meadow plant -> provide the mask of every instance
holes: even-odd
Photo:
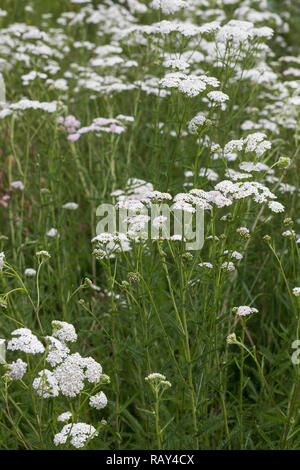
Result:
[[[299,384],[300,372],[297,347],[300,336],[299,244],[300,108],[299,4],[291,0],[105,0],[33,0],[2,0],[0,12],[0,287],[0,449],[98,449],[102,450],[175,449],[300,449]],[[105,226],[106,210],[114,215],[111,226]]]

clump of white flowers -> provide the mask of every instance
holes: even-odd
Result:
[[[66,444],[68,439],[75,448],[80,448],[84,447],[88,440],[92,439],[98,436],[97,430],[91,425],[84,423],[71,423],[65,425],[59,433],[54,436],[54,443],[56,446]]]
[[[24,328],[19,329],[15,330],[11,333],[14,337],[8,342],[7,349],[13,351],[17,350],[22,351],[29,354],[33,354],[44,353],[45,349],[42,343],[38,339],[31,331],[30,329]]]
[[[171,387],[172,386],[170,382],[166,380],[166,376],[162,374],[158,373],[150,373],[145,379],[145,380],[150,386],[153,391],[159,393],[157,392],[163,391]]]
[[[17,361],[15,361],[8,365],[9,369],[10,369],[9,376],[14,380],[18,380],[22,379],[27,369],[27,364],[19,358]]]
[[[238,306],[240,307],[235,307],[232,309],[233,313],[237,314],[239,316],[247,316],[253,313],[258,313],[258,311],[256,308],[247,306]]]
[[[59,394],[59,388],[57,380],[54,375],[53,372],[47,369],[44,369],[38,373],[38,377],[33,380],[32,387],[35,389],[39,396],[43,398],[57,397]]]
[[[70,412],[64,412],[57,417],[57,422],[68,422],[72,417],[72,413]]]
[[[53,335],[55,337],[64,342],[76,342],[77,340],[77,335],[75,329],[73,325],[66,322],[60,321],[54,320],[56,321],[52,321]]]
[[[176,12],[187,5],[186,1],[182,0],[152,0],[151,4],[150,2],[150,7],[156,10],[161,9],[161,11],[165,14],[172,14]]]
[[[296,232],[293,230],[288,230],[282,233],[282,235],[283,237],[291,239],[296,238]]]
[[[300,287],[295,287],[294,289],[293,287],[293,292],[294,296],[299,297],[300,297]]]
[[[24,272],[24,275],[27,277],[35,277],[36,275],[36,270],[31,268],[26,268]]]
[[[231,272],[235,271],[236,268],[235,267],[234,263],[230,261],[226,261],[228,262],[224,262],[221,266],[221,269],[224,271]]]
[[[101,385],[110,383],[110,377],[102,373],[102,366],[91,357],[83,357],[77,352],[72,354],[67,343],[74,343],[77,339],[77,334],[73,325],[64,321],[55,320],[51,322],[53,327],[52,336],[44,336],[42,340],[44,344],[27,328],[20,328],[12,332],[12,339],[8,340],[7,351],[21,351],[29,355],[45,354],[44,359],[51,367],[40,370],[32,382],[32,387],[38,396],[44,399],[55,398],[61,396],[72,398],[79,396],[82,391],[90,396],[89,401],[90,406],[99,410],[103,409],[108,403],[105,393],[101,391],[95,394]],[[94,427],[83,423],[72,424],[64,427],[60,433],[56,434],[54,441],[55,445],[65,444],[69,438],[72,445],[78,448],[83,447],[90,438],[98,435]],[[27,363],[19,358],[11,363],[7,363],[5,357],[5,342],[4,338],[1,342],[2,351],[0,361],[8,371],[7,376],[13,380],[19,380],[23,378],[27,370]],[[64,412],[56,419],[61,422],[68,422],[72,417],[72,412]],[[88,384],[93,384],[93,396],[88,392]]]
[[[62,207],[63,209],[70,210],[77,210],[79,206],[77,203],[73,202],[67,202],[69,203],[65,203]]]
[[[276,201],[271,201],[268,203],[268,207],[272,210],[271,211],[275,213],[279,213],[284,212],[284,206],[280,203]]]
[[[46,233],[46,237],[47,236],[51,238],[53,238],[57,236],[57,237],[61,237],[60,236],[57,229],[56,228],[52,228]]]
[[[101,392],[95,395],[90,397],[89,402],[90,406],[95,408],[99,410],[105,408],[107,404],[108,401],[106,395],[101,390]]]
[[[236,230],[237,232],[242,238],[246,238],[246,239],[250,237],[250,232],[248,228],[244,227],[240,227]]]
[[[206,120],[206,116],[202,113],[200,112],[190,121],[188,125],[188,129],[191,134],[197,134],[198,130],[205,124]]]
[[[51,258],[51,256],[49,252],[45,250],[41,250],[41,251],[36,252],[36,255],[37,257],[42,259],[43,260]]]
[[[229,101],[229,96],[226,94],[220,91],[212,91],[208,93],[207,96],[210,100],[216,103],[225,103],[228,99]]]

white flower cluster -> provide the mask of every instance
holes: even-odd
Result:
[[[149,6],[154,9],[156,10],[161,9],[164,14],[172,14],[176,12],[182,8],[186,7],[187,5],[186,1],[182,0],[152,0],[152,1]]]
[[[64,412],[58,416],[57,419],[58,422],[68,422],[72,417],[72,413],[70,412]]]
[[[46,360],[54,369],[51,371],[47,369],[40,371],[38,378],[35,379],[33,385],[39,394],[45,398],[58,395],[60,391],[64,396],[73,397],[77,396],[85,387],[85,380],[91,383],[96,384],[100,382],[102,371],[102,366],[91,357],[84,358],[78,353],[70,354],[70,350],[66,343],[77,341],[77,335],[74,326],[66,322],[56,321],[52,321],[53,331],[52,336],[46,336],[45,339],[48,345]]]
[[[36,270],[31,268],[26,268],[24,272],[24,275],[27,277],[35,277],[36,275]]]
[[[152,373],[145,377],[145,381],[150,385],[151,389],[157,393],[163,392],[172,386],[172,384],[167,380],[165,375],[158,373]]]
[[[46,340],[48,344],[48,348],[47,349],[48,353],[46,359],[47,362],[53,367],[58,364],[62,362],[68,355],[70,352],[70,350],[63,340],[61,341],[53,336],[46,336],[45,339]]]
[[[102,409],[106,407],[108,401],[106,395],[101,390],[101,392],[95,395],[90,397],[89,402],[90,406],[97,409],[98,410]]]
[[[295,287],[294,286],[293,291],[294,296],[299,297],[300,297],[300,287]]]
[[[231,272],[235,271],[236,268],[235,267],[234,263],[230,261],[226,261],[228,262],[224,262],[221,266],[221,269],[226,272],[227,270],[227,272]]]
[[[32,387],[36,390],[37,394],[43,398],[57,397],[59,394],[59,388],[58,383],[52,371],[44,369],[38,373],[38,377],[33,380]]]
[[[85,385],[83,381],[87,380],[91,383],[99,383],[102,370],[102,366],[91,357],[85,358],[81,357],[78,352],[74,354],[69,355],[53,372],[62,394],[70,397],[74,397],[82,391]]]
[[[216,103],[225,103],[228,99],[229,101],[229,96],[226,94],[220,91],[212,91],[208,93],[207,96],[210,100]]]
[[[268,202],[271,200],[276,199],[276,196],[265,186],[260,183],[256,182],[237,182],[235,183],[229,180],[224,180],[216,185],[215,189],[221,192],[224,196],[229,197],[232,199],[243,199],[248,197],[252,197],[255,202],[260,204]]]
[[[190,121],[188,125],[188,129],[191,134],[197,134],[198,130],[205,124],[206,120],[206,116],[202,113],[200,112]]]
[[[187,75],[181,72],[173,72],[166,74],[164,78],[160,80],[160,86],[163,88],[176,88],[185,95],[191,98],[198,96],[201,93],[206,90],[207,86],[218,87],[220,82],[214,77],[209,77],[205,75]]]
[[[84,447],[88,440],[92,439],[98,436],[98,433],[94,427],[85,423],[71,423],[65,425],[59,433],[54,436],[54,443],[56,446],[66,444],[68,439],[75,448],[80,448]]]
[[[70,210],[77,210],[79,206],[77,203],[73,202],[68,202],[70,203],[65,203],[62,207],[63,209]]]
[[[227,43],[225,42],[231,41],[237,44],[244,43],[245,46],[249,40],[250,41],[256,38],[260,38],[264,37],[268,39],[272,37],[273,31],[270,27],[255,28],[252,22],[248,21],[230,20],[227,24],[220,28],[216,36],[216,41]]]
[[[256,152],[255,153],[257,157],[262,157],[267,150],[271,149],[271,142],[268,140],[266,140],[266,134],[261,132],[249,134],[246,138],[237,140],[233,140],[227,143],[224,148],[224,153],[225,155],[232,152],[236,150],[240,151],[244,148],[246,153],[252,152]]]
[[[73,325],[66,322],[60,321],[54,320],[56,321],[52,321],[53,335],[55,337],[59,339],[60,341],[65,342],[76,342],[77,340],[77,335],[75,329]]]
[[[258,313],[258,311],[256,308],[247,306],[241,306],[237,307],[234,307],[233,309],[234,313],[235,313],[239,316],[247,316],[253,313]]]
[[[70,397],[75,397],[84,389],[86,381],[92,384],[109,383],[109,377],[102,374],[102,366],[91,357],[83,357],[78,353],[70,354],[70,350],[66,343],[77,341],[77,335],[73,325],[63,321],[55,321],[52,322],[53,329],[52,336],[45,336],[44,340],[47,345],[46,351],[47,353],[45,360],[52,366],[52,370],[46,368],[40,371],[32,384],[38,395],[44,398],[57,397],[60,393],[65,396]],[[18,350],[30,354],[45,353],[45,347],[29,329],[25,328],[21,328],[12,332],[13,338],[8,342],[7,349],[13,351]],[[25,373],[28,365],[20,359],[8,365],[10,370],[9,374],[12,379],[21,379]],[[102,391],[91,398],[90,403],[95,408],[100,409],[105,407],[107,403],[107,397]]]
[[[25,111],[29,109],[46,111],[48,113],[52,113],[56,112],[59,106],[59,102],[40,102],[36,100],[31,100],[24,98],[19,101],[15,103],[9,104],[0,112],[0,119],[12,114],[15,112]]]
[[[19,358],[17,361],[15,361],[9,364],[9,370],[10,368],[9,376],[14,380],[18,380],[22,379],[27,369],[27,364]]]
[[[7,345],[7,349],[13,351],[17,350],[22,351],[28,354],[33,354],[44,353],[45,349],[42,343],[38,339],[31,331],[30,329],[25,328],[21,328],[13,331],[11,335],[15,337],[9,341]]]

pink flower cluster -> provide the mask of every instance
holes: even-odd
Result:
[[[79,120],[76,119],[74,115],[70,115],[65,118],[61,117],[60,116],[57,120],[58,124],[61,124],[69,135],[67,140],[76,141],[80,136],[79,134],[77,138],[75,138],[71,137],[77,135],[77,131],[80,127],[81,124]]]
[[[80,122],[74,116],[70,115],[65,118],[61,117],[58,118],[58,123],[64,126],[66,131],[69,135],[68,136],[68,141],[74,142],[78,140],[82,134],[90,132],[94,132],[98,134],[102,132],[120,134],[124,132],[126,128],[124,127],[118,119],[112,118],[108,119],[104,118],[95,118],[90,126],[80,127]]]
[[[10,202],[12,189],[13,189],[16,189],[22,191],[24,190],[24,186],[23,182],[18,180],[19,181],[12,181],[10,185],[11,189],[9,188],[5,190],[3,189],[4,190],[6,194],[0,196],[0,205],[6,209],[8,206],[8,202],[9,200]],[[2,182],[2,178],[3,176],[2,172],[0,172],[0,182]]]

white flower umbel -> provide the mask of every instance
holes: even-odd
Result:
[[[69,421],[72,417],[72,413],[70,412],[64,412],[57,417],[57,422],[63,422],[65,423]]]
[[[36,270],[31,268],[26,268],[24,272],[24,275],[27,277],[35,277],[36,275]]]
[[[76,342],[77,340],[77,335],[75,329],[73,325],[67,322],[54,320],[51,324],[52,324],[53,332],[53,336],[64,342]]]
[[[293,287],[293,292],[294,296],[299,297],[300,297],[300,287],[295,287],[294,289]]]
[[[57,379],[51,371],[47,369],[43,369],[45,370],[40,371],[37,378],[33,380],[32,387],[37,391],[38,395],[44,398],[57,397],[59,394],[59,388]]]
[[[279,213],[284,212],[285,208],[284,207],[281,203],[275,201],[271,201],[268,203],[268,207],[272,210],[271,211],[275,213]]]
[[[221,269],[224,271],[231,272],[235,271],[235,269],[236,269],[234,264],[233,263],[229,261],[230,262],[225,262],[221,265]]]
[[[105,408],[107,404],[108,401],[106,396],[103,391],[99,393],[90,397],[89,402],[90,406],[95,408],[99,410]]]
[[[13,331],[11,334],[16,337],[12,338],[8,343],[7,348],[9,350],[19,350],[29,354],[33,354],[44,353],[45,349],[43,345],[33,333],[29,329],[25,328],[21,328]]]
[[[77,352],[67,357],[54,371],[54,377],[58,384],[62,394],[69,397],[75,397],[83,390],[84,386],[84,380],[85,376],[81,364],[81,357]]]
[[[51,238],[60,237],[59,233],[58,235],[58,230],[55,228],[51,228],[46,234],[47,236]]]
[[[10,370],[9,375],[13,380],[18,380],[22,379],[27,369],[27,364],[23,361],[21,359],[17,359],[17,361],[15,361],[8,365]]]
[[[65,204],[61,207],[64,209],[69,210],[73,210],[73,211],[78,209],[78,207],[79,207],[77,203],[73,202],[70,202]]]
[[[94,427],[85,423],[78,423],[74,424],[70,423],[65,425],[62,429],[61,432],[57,433],[54,437],[54,444],[57,446],[62,444],[66,444],[67,440],[70,440],[70,444],[77,448],[83,448],[87,441],[99,435]]]
[[[161,9],[162,13],[167,14],[172,14],[176,12],[187,5],[186,1],[182,0],[152,0],[152,1],[149,6],[154,9],[156,10]]]
[[[240,307],[235,307],[231,310],[233,310],[233,313],[235,313],[239,316],[247,316],[253,313],[258,313],[258,310],[255,308],[247,306],[238,306]]]
[[[52,336],[46,336],[45,339],[49,342],[48,349],[48,354],[46,358],[46,361],[52,366],[56,366],[56,365],[61,363],[68,355],[70,353],[70,349],[65,345],[65,343]]]
[[[79,353],[74,353],[76,354],[69,355],[54,371],[55,378],[57,379],[60,389],[63,395],[71,397],[74,397],[82,391],[84,387],[84,380],[87,380],[91,383],[99,383],[102,372],[102,366],[91,357],[85,358],[81,357]]]

